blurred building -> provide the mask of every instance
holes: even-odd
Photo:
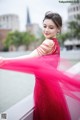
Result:
[[[26,31],[30,32],[36,36],[36,38],[40,38],[40,37],[42,33],[42,31],[40,27],[39,28],[39,24],[35,23],[31,23],[31,17],[30,19],[29,9],[27,7],[27,20],[26,27]]]
[[[68,22],[71,21],[75,20],[75,17],[79,15],[80,15],[80,2],[75,2],[77,3],[71,3],[69,7],[68,8],[68,20],[63,23],[62,33],[63,32],[69,31],[68,30]]]
[[[61,31],[62,33],[66,33],[68,30],[68,24],[67,20],[65,21],[63,21],[62,30]]]
[[[15,30],[19,30],[20,28],[19,19],[18,15],[12,14],[7,14],[5,15],[0,15],[0,29],[10,29],[14,31]]]
[[[68,20],[70,21],[75,20],[75,17],[79,15],[80,15],[80,1],[78,0],[77,1],[79,2],[73,3],[72,2],[68,8]]]
[[[13,14],[7,14],[5,15],[0,15],[0,51],[2,51],[4,46],[4,42],[9,32],[12,31],[19,30],[20,29],[19,18],[17,15]]]
[[[76,49],[74,50],[80,49],[80,40],[75,39],[71,40],[67,39],[64,43],[65,46],[67,50],[69,50]]]
[[[6,38],[6,37],[11,30],[9,29],[0,29],[0,51],[2,51],[4,47],[4,42]]]
[[[75,20],[75,16],[76,18],[79,14],[80,16],[80,1],[78,0],[76,1],[78,2],[73,3],[72,2],[68,8],[68,20],[64,23],[63,28],[63,32],[65,32],[69,31],[68,26],[68,22],[73,21]],[[68,40],[70,39],[66,40],[64,43],[64,46],[68,49],[80,49],[80,40],[75,39],[73,40]],[[78,22],[78,21],[77,20],[77,22]],[[79,22],[80,22],[80,21],[79,20]]]

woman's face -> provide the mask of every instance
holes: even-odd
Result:
[[[51,19],[45,19],[43,22],[43,33],[46,39],[55,38],[57,33],[59,30],[55,24]]]

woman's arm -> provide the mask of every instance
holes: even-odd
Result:
[[[36,49],[35,50],[30,53],[31,54],[19,56],[18,57],[8,58],[4,58],[2,59],[9,60],[19,60],[23,59],[27,58],[25,59],[29,58],[38,57],[39,55]]]
[[[19,57],[11,58],[0,58],[0,69],[4,69],[18,71],[25,72],[25,69],[29,70],[29,66],[31,68],[33,68],[33,66],[36,66],[37,59],[36,58],[36,57],[41,56],[49,54],[47,53],[51,51],[53,47],[51,47],[55,44],[51,43],[53,42],[49,40],[45,40],[40,46],[28,55],[24,55]],[[36,69],[38,68],[34,67]]]
[[[52,40],[46,39],[38,48],[33,51],[28,55],[24,55],[17,57],[11,58],[7,58],[1,57],[0,59],[9,60],[19,60],[24,59],[27,58],[25,59],[30,58],[37,57],[41,56],[46,55],[51,51],[53,46],[54,46],[54,44]]]

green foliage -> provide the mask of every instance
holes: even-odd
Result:
[[[67,33],[61,33],[63,34],[58,34],[57,37],[61,46],[63,46],[64,41],[67,39],[69,34]]]
[[[43,34],[41,34],[41,38],[40,36],[41,42],[43,42],[45,38]]]
[[[7,48],[11,45],[15,43],[13,43],[14,41],[14,36],[13,32],[9,32],[11,33],[8,33],[7,37],[4,43],[4,47]]]
[[[23,40],[23,44],[27,46],[28,47],[30,43],[31,43],[36,40],[35,36],[32,34],[29,33],[31,32],[23,32],[22,35]]]
[[[14,32],[9,32],[9,34],[8,34],[4,44],[5,48],[9,48],[10,45],[15,45],[13,46],[17,47],[21,45],[26,45],[27,48],[29,44],[35,40],[36,40],[35,36],[31,34],[28,32],[22,32],[16,31]]]
[[[78,15],[74,18],[76,19],[73,21],[68,22],[68,32],[59,34],[58,33],[57,37],[61,45],[63,45],[63,44],[66,39],[71,39],[69,40],[76,39],[80,39],[80,15]]]

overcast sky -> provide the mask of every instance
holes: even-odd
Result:
[[[46,11],[51,11],[49,10],[56,12],[58,12],[62,17],[64,21],[67,20],[68,15],[67,11],[68,9],[68,5],[69,7],[70,3],[64,3],[58,2],[61,0],[0,0],[0,15],[5,14],[11,13],[19,15],[20,20],[20,24],[21,30],[25,30],[26,20],[26,15],[27,7],[28,5],[31,19],[32,24],[33,23],[37,23],[41,26],[42,25],[42,21],[44,17],[44,15]]]

